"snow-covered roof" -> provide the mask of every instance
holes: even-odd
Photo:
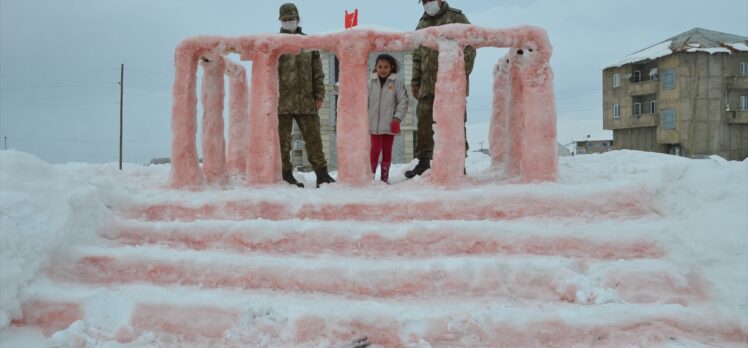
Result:
[[[615,67],[619,67],[628,64],[661,58],[677,52],[704,52],[712,54],[721,53],[748,52],[748,37],[746,37],[699,28],[695,28],[688,31],[632,54],[621,59],[606,65],[604,69]]]

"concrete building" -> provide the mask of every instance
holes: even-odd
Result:
[[[748,38],[740,36],[696,28],[626,57],[607,66],[603,72],[604,129],[613,131],[615,149],[627,149],[665,153],[696,158],[715,154],[731,160],[742,160],[748,157]]]
[[[336,130],[337,119],[336,115],[339,85],[339,62],[336,56],[329,52],[321,51],[325,81],[326,94],[325,101],[319,112],[321,127],[321,133],[324,150],[329,169],[334,171],[337,167]],[[404,52],[387,52],[400,62],[401,68],[398,74],[398,78],[403,79],[406,85],[406,89],[410,99],[407,115],[401,124],[401,134],[395,137],[393,148],[393,163],[406,163],[411,161],[414,157],[416,130],[415,109],[417,101],[410,93],[410,83],[412,75],[412,51]],[[303,171],[311,171],[311,166],[307,159],[306,152],[300,131],[294,122],[292,154],[292,162],[297,169]],[[369,60],[369,72],[374,69],[376,57],[382,52],[371,53]],[[368,91],[361,91],[362,94]]]

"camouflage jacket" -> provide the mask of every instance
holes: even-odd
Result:
[[[413,52],[413,68],[411,85],[420,87],[419,95],[414,97],[420,98],[427,96],[434,95],[438,69],[438,51],[421,46]],[[466,17],[460,10],[452,8],[444,1],[440,12],[434,16],[424,14],[418,23],[417,30],[435,26],[439,26],[449,24],[471,24]],[[476,55],[476,49],[467,45],[464,50],[464,54],[466,74],[469,80],[469,75],[472,71]]]
[[[278,72],[279,80],[279,94],[278,113],[282,115],[316,115],[318,111],[314,101],[323,101],[325,96],[324,75],[319,51],[311,51],[309,52],[303,52],[297,55],[282,55],[279,60]],[[295,34],[304,35],[300,27]],[[288,34],[292,33],[281,29],[281,33]]]

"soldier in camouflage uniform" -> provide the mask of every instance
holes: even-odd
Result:
[[[278,112],[283,181],[303,188],[303,184],[297,182],[293,175],[293,169],[290,157],[290,153],[292,146],[292,128],[294,119],[302,134],[307,152],[308,160],[312,165],[317,177],[317,188],[322,184],[336,182],[328,173],[320,132],[320,122],[318,112],[322,105],[325,95],[324,76],[319,51],[301,52],[297,55],[282,55],[279,60],[279,104]],[[281,33],[304,35],[299,24],[300,18],[297,7],[291,3],[285,3],[280,8]]]
[[[412,89],[413,94],[418,100],[416,112],[418,120],[417,131],[417,140],[415,156],[419,161],[415,168],[405,173],[406,177],[411,178],[422,174],[429,169],[434,147],[433,133],[433,109],[438,68],[438,51],[421,46],[413,52]],[[440,0],[419,0],[423,3],[425,12],[418,23],[417,30],[435,26],[458,23],[463,24],[471,24],[460,10],[450,7],[446,1]],[[467,77],[471,73],[476,55],[476,49],[467,45],[464,50],[465,67]],[[465,148],[467,153],[468,145],[466,140]],[[467,119],[466,113],[463,117]]]

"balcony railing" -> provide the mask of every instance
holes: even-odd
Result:
[[[628,92],[630,96],[646,95],[651,94],[655,94],[659,89],[659,83],[658,85],[659,80],[649,80],[630,84],[628,88]]]
[[[726,111],[725,117],[728,124],[739,125],[748,125],[748,110],[738,110],[736,111]]]
[[[652,113],[648,114],[632,115],[616,119],[609,120],[606,125],[605,129],[611,130],[624,129],[636,128],[657,127],[659,126],[659,114]]]

